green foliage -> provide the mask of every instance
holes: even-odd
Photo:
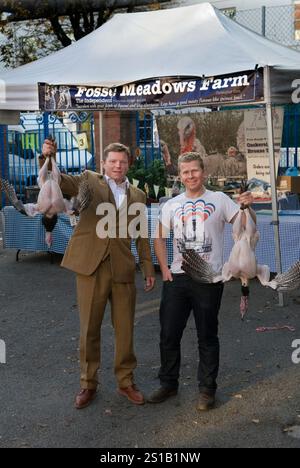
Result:
[[[163,161],[157,159],[153,161],[151,165],[146,168],[144,158],[141,157],[136,159],[134,163],[130,168],[128,172],[127,176],[131,183],[133,178],[139,180],[138,188],[139,188],[145,191],[145,183],[147,183],[149,187],[150,192],[149,194],[150,198],[155,198],[155,194],[154,192],[153,185],[159,185],[160,187],[159,193],[158,197],[165,196],[165,191],[164,189],[167,185],[167,181],[165,167]]]
[[[115,11],[121,12],[132,12],[137,7],[145,9],[158,4],[149,0],[115,0],[111,2],[100,0],[87,1],[79,0],[59,0],[54,1],[42,0],[35,1],[31,0],[24,1],[18,0],[1,1],[0,20],[0,33],[1,37],[0,52],[0,59],[4,66],[14,68],[48,55],[53,52],[69,45],[85,36],[105,23]],[[170,0],[160,0],[165,2]]]
[[[20,23],[10,23],[0,26],[0,33],[4,36],[0,45],[0,51],[1,61],[5,66],[14,68],[21,65],[25,64],[43,57],[62,48],[62,45],[54,34],[49,22],[44,20],[33,20],[29,21],[24,21]],[[71,36],[71,29],[70,25],[66,24],[66,28]]]

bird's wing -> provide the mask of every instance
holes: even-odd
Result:
[[[182,269],[190,276],[196,281],[203,283],[213,283],[217,275],[209,264],[193,249],[187,249],[183,254]]]
[[[240,193],[243,193],[247,191],[248,189],[249,184],[244,180],[242,180],[242,182],[240,184]]]
[[[300,260],[297,260],[285,273],[277,274],[273,281],[271,282],[276,284],[276,289],[279,291],[291,291],[300,287]]]
[[[87,177],[87,173],[83,173],[82,179],[79,186],[78,194],[77,196],[72,198],[72,210],[75,214],[79,214],[89,206],[93,197],[93,191],[91,187],[89,185]]]
[[[18,199],[14,188],[7,180],[3,179],[0,178],[0,190],[4,192],[8,198],[11,204],[21,213],[27,216],[28,216],[28,213],[27,213],[24,205],[21,200]]]

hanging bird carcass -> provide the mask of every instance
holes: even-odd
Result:
[[[39,176],[38,181],[40,190],[36,204],[31,203],[25,204],[17,198],[14,188],[9,182],[4,179],[0,179],[0,190],[6,194],[11,204],[21,213],[32,218],[38,214],[42,214],[42,222],[46,231],[45,241],[50,249],[52,242],[52,232],[57,222],[59,213],[65,213],[70,216],[78,214],[88,206],[92,197],[92,193],[88,185],[87,178],[87,174],[83,173],[82,178],[77,197],[73,197],[70,201],[65,199],[60,188],[61,175],[55,160],[50,154],[46,159],[39,172]],[[48,170],[51,163],[51,171]]]
[[[195,280],[202,283],[213,283],[221,281],[224,282],[228,281],[232,278],[240,279],[242,286],[242,293],[240,305],[240,311],[242,320],[248,309],[249,284],[249,280],[257,277],[263,286],[267,286],[279,291],[290,291],[300,286],[300,261],[298,261],[286,272],[278,275],[270,282],[270,270],[268,265],[258,265],[255,255],[255,250],[259,237],[256,225],[250,213],[248,208],[244,208],[239,211],[233,225],[233,234],[234,244],[228,260],[223,266],[221,274],[217,274],[205,260],[193,249],[187,250],[183,254],[183,258],[182,269]]]

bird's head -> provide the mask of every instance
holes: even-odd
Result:
[[[43,215],[42,219],[42,223],[44,226],[46,230],[46,232],[52,232],[57,223],[58,219],[58,217],[56,214],[50,217]]]
[[[188,138],[195,135],[195,124],[192,118],[186,116],[179,119],[177,126],[180,140],[181,147],[185,143]]]

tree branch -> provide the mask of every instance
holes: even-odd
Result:
[[[92,12],[86,11],[82,11],[84,30],[84,34],[87,34],[93,31],[94,27],[93,15]],[[92,22],[91,24],[91,20],[92,18]]]
[[[170,2],[172,0],[160,0],[159,2],[155,0],[85,0],[84,2],[81,0],[0,0],[0,19],[2,11],[9,14],[5,20],[0,21],[0,27],[8,25],[20,21],[24,21],[48,19],[57,38],[64,47],[70,45],[72,41],[64,30],[60,21],[62,17],[69,17],[73,30],[74,38],[78,40],[105,23],[116,9],[126,9],[131,12],[135,6],[158,5],[162,3]]]
[[[64,16],[80,12],[81,13],[83,9],[93,12],[97,12],[101,9],[113,8],[114,10],[118,8],[132,8],[132,6],[144,6],[154,4],[171,2],[168,0],[160,0],[159,2],[155,0],[85,0],[84,4],[81,0],[24,0],[16,2],[15,0],[0,0],[0,12],[4,12],[12,14],[7,19],[8,22],[17,21],[22,21],[30,19],[48,18],[53,15]]]
[[[85,34],[83,30],[81,29],[80,24],[81,14],[79,13],[74,13],[69,15],[70,21],[73,29],[74,35],[76,41],[82,38]]]
[[[72,42],[71,40],[64,31],[60,23],[59,24],[58,16],[54,16],[50,18],[49,18],[53,31],[57,37],[64,47],[65,47],[71,44]]]

